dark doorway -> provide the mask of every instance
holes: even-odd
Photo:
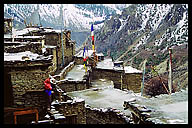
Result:
[[[66,116],[66,118],[67,124],[77,124],[77,115],[74,115],[70,116]]]
[[[11,107],[13,104],[13,93],[11,79],[11,75],[9,73],[9,69],[8,68],[4,68],[4,107]]]

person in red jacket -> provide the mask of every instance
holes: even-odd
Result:
[[[45,91],[47,95],[48,99],[47,106],[48,104],[48,110],[50,110],[51,104],[51,92],[52,88],[50,80],[50,77],[48,78],[44,81],[44,85]]]

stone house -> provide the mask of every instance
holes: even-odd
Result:
[[[130,66],[125,66],[124,69],[125,73],[123,79],[123,85],[122,89],[132,90],[136,93],[141,92],[141,88],[142,76],[142,71],[140,70],[138,70]]]
[[[123,89],[132,90],[135,92],[140,92],[141,90],[142,75],[142,71],[136,69],[130,66],[125,66],[121,65],[124,63],[120,62],[117,62],[113,63],[111,59],[105,59],[105,60],[97,64],[97,67],[92,69],[92,78],[95,79],[107,79],[112,80],[114,84],[114,88],[117,88],[123,90]]]
[[[56,54],[57,58],[56,63],[57,61],[57,67],[61,67],[66,66],[72,61],[73,61],[73,57],[75,54],[75,41],[71,40],[71,31],[69,30],[65,30],[62,34],[60,30],[55,30],[51,28],[35,27],[37,28],[32,27],[34,28],[25,28],[29,30],[24,33],[22,33],[22,36],[28,36],[32,35],[33,37],[38,36],[44,36],[45,39],[43,43],[42,41],[42,46],[43,48],[47,46],[56,46]],[[63,57],[64,59],[64,64],[63,61]],[[19,33],[21,33],[20,31]],[[63,42],[62,40],[63,38]]]
[[[83,66],[83,50],[80,51],[80,52],[75,55],[75,60],[76,64],[82,64]],[[88,51],[87,53],[87,49],[85,54],[87,54],[85,55],[89,57],[88,58],[89,64],[93,64],[94,60],[93,50],[88,50]],[[96,53],[98,63],[99,62],[101,61],[104,60],[104,56],[103,53]]]
[[[46,110],[46,99],[44,91],[44,87],[43,83],[46,78],[47,78],[51,71],[52,63],[52,55],[45,57],[29,51],[25,51],[27,52],[9,53],[4,53],[4,106],[4,110],[6,110],[6,108],[13,108],[13,109],[30,107],[34,108],[38,108],[39,114],[40,116],[42,112]],[[6,120],[7,118],[11,119],[13,115],[10,111],[5,113],[8,114],[5,118]]]
[[[10,123],[10,118],[13,124],[13,111],[19,110],[22,108],[37,108],[39,115],[40,121],[45,116],[47,104],[47,99],[44,90],[44,79],[48,78],[49,74],[53,74],[59,69],[62,62],[62,51],[64,51],[64,58],[65,58],[63,67],[73,61],[73,57],[75,52],[75,42],[70,39],[71,31],[65,31],[61,34],[61,32],[48,28],[33,27],[29,27],[22,30],[14,31],[14,41],[12,34],[8,33],[4,33],[4,94],[4,119],[7,120],[7,123]],[[63,36],[63,48],[62,46],[61,35]],[[44,54],[42,48],[46,48],[46,52]]]

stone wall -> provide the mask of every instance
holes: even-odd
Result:
[[[16,46],[12,47],[14,46],[4,46],[4,52],[10,53],[14,53],[21,52],[30,51],[34,53],[41,54],[42,54],[42,47],[41,42],[30,42],[25,45],[21,45],[23,44]]]
[[[75,66],[75,62],[74,61],[72,62],[68,65],[57,75],[53,76],[57,81],[57,84],[63,91],[68,92],[82,90],[89,88],[91,81],[90,72],[88,69],[88,74],[83,76],[83,80],[79,81],[64,79],[67,73]]]
[[[87,81],[86,80],[80,81],[65,80],[61,80],[58,84],[58,85],[62,90],[66,92],[70,92],[75,91],[84,90],[88,88]]]
[[[62,55],[62,49],[60,48],[57,49],[57,53],[58,57],[57,55],[58,61],[58,66],[61,66],[63,62],[61,61],[63,60]]]
[[[57,53],[56,48],[52,48],[51,51],[52,56],[53,54],[52,59],[52,66],[49,67],[49,69],[51,74],[54,74],[58,68],[57,61]]]
[[[131,118],[133,119],[135,125],[136,124],[154,124],[154,122],[152,120],[157,120],[159,123],[159,121],[162,122],[158,119],[154,118],[151,118],[151,112],[153,111],[150,109],[146,108],[146,106],[138,104],[137,102],[136,104],[136,99],[131,99],[127,101],[124,101],[123,107],[125,108],[123,109],[129,109],[130,112],[131,110],[131,116],[132,114]],[[156,115],[154,114],[152,114],[152,115]],[[152,119],[151,121],[150,118]]]
[[[120,111],[110,108],[107,109],[103,108],[98,109],[96,108],[92,108],[87,105],[86,108],[86,124],[128,124],[130,123],[130,119],[124,115]]]
[[[82,99],[71,99],[73,100],[68,100],[65,102],[56,102],[51,104],[55,107],[55,110],[59,111],[59,113],[63,114],[66,118],[67,121],[65,122],[68,124],[86,124],[86,116],[85,101]]]
[[[46,78],[48,78],[49,74],[49,70],[47,69],[48,67],[44,70],[38,69],[39,68],[35,69],[33,68],[35,67],[31,67],[27,69],[15,70],[10,70],[12,71],[8,73],[11,75],[11,80],[13,89],[14,105],[16,107],[23,107],[25,100],[25,98],[23,96],[27,91],[32,90],[40,90],[44,89],[44,83],[43,83]]]
[[[24,106],[22,107],[30,107],[37,108],[39,113],[39,118],[43,118],[45,115],[47,108],[47,96],[44,90],[44,89],[40,90],[34,90],[28,91],[23,95],[24,99]]]
[[[140,92],[141,90],[142,74],[143,73],[124,73],[124,71],[122,70],[105,69],[100,69],[96,68],[94,69],[93,67],[92,72],[92,78],[95,79],[105,79],[112,80],[114,84],[114,88],[123,89],[133,90],[135,92]]]
[[[59,34],[57,33],[45,33],[45,45],[48,45],[57,46],[59,42],[58,37],[59,39]]]
[[[33,42],[40,42],[45,39],[44,38],[43,36],[41,37],[36,37],[32,36],[28,37],[18,36],[19,37],[15,37],[14,40],[16,42],[28,42],[26,41]],[[10,37],[6,38],[4,38],[4,41],[11,42],[12,40],[12,38]]]
[[[99,69],[93,68],[92,71],[92,78],[95,79],[107,79],[113,81],[114,85],[115,88],[119,88],[121,85],[121,73],[122,75],[121,71],[116,71],[112,69]]]
[[[62,45],[61,34],[59,34],[58,41],[59,39],[58,48],[58,65],[61,65],[62,63],[63,57],[62,57],[63,55],[61,54],[64,54],[64,63],[65,67],[67,65],[72,61],[73,61],[73,57],[75,53],[75,44],[72,43],[68,41],[66,36],[67,35],[63,34],[63,48],[62,50]],[[69,45],[65,45],[68,43],[69,43]],[[64,53],[61,52],[65,51],[64,52]]]
[[[123,89],[133,90],[135,93],[141,92],[141,87],[142,77],[142,73],[127,73],[129,74],[125,74],[123,78],[123,84],[124,82],[123,87]]]
[[[52,61],[53,65],[53,71],[56,71],[57,69],[57,50],[55,49],[53,49],[53,57]]]
[[[72,60],[73,62],[73,57],[75,53],[75,45],[71,42],[67,42],[66,38],[65,40],[66,42],[64,44],[64,51],[65,61],[65,65],[69,64]],[[66,45],[66,43],[69,43],[69,45]]]
[[[59,81],[64,79],[67,73],[68,72],[75,66],[75,62],[72,62],[68,64],[61,72],[54,76],[55,79]]]

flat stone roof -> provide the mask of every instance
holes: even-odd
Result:
[[[33,31],[37,31],[41,29],[38,28],[33,27],[29,28],[25,28],[21,30],[14,31],[13,34],[17,36],[20,35],[24,35]]]
[[[84,102],[92,107],[101,108],[106,108],[110,107],[119,110],[126,115],[130,115],[130,113],[131,113],[129,109],[125,110],[123,106],[124,102],[124,101],[128,101],[134,99],[136,100],[134,104],[144,105],[148,109],[152,110],[151,114],[153,119],[151,120],[156,120],[157,122],[169,124],[183,123],[186,124],[188,123],[188,90],[184,90],[179,92],[173,93],[170,95],[166,94],[162,94],[158,96],[150,98],[143,97],[142,98],[141,93],[135,93],[131,91],[124,91],[117,89],[114,88],[113,82],[105,79],[99,79],[91,82],[93,86],[89,89],[78,91],[71,92],[67,92],[67,96],[68,95],[72,97],[78,97],[86,100]]]
[[[97,63],[97,64],[96,68],[103,69],[114,69],[114,64],[111,58],[106,58],[102,61]]]
[[[24,56],[30,58],[28,59],[33,60],[38,59],[36,58],[40,55],[31,52],[29,51],[24,51],[26,52],[12,53],[4,53],[4,61],[25,61],[25,60],[21,58],[24,57]]]
[[[137,106],[138,105],[144,106],[149,109],[153,111],[149,112],[150,116],[148,120],[149,120],[155,123],[172,124],[187,124],[188,122],[188,89],[186,90],[182,90],[178,92],[173,93],[170,95],[166,94],[162,94],[151,98],[146,98],[142,97],[138,98],[135,98],[133,105]],[[125,100],[128,101],[129,99]]]
[[[13,18],[4,17],[4,21],[9,21],[7,20],[13,21]]]
[[[142,71],[137,69],[130,66],[126,66],[124,67],[125,73],[142,73]]]
[[[15,30],[15,29],[11,32],[16,36],[20,36],[25,35],[31,32],[35,32],[46,33],[61,33],[61,30],[55,30],[51,28],[45,28],[39,27],[41,28],[37,27],[27,27],[29,28],[25,28],[21,30]]]
[[[44,38],[44,36],[20,36],[16,35],[18,36],[14,36],[15,39],[35,39]],[[10,34],[4,34],[4,38],[13,38],[13,36]]]
[[[114,63],[111,58],[106,58],[102,61],[97,63],[97,64],[96,68],[99,69],[111,69],[117,71],[122,71],[123,69],[122,65],[121,67],[114,66]],[[142,73],[142,71],[137,69],[130,66],[124,66],[125,73]],[[116,62],[119,63],[123,63],[123,61],[118,61],[120,62]]]
[[[32,53],[31,51],[24,51],[26,52],[11,53],[5,53],[4,51],[4,61],[13,61],[11,62],[19,61],[23,61],[27,60],[31,61],[40,60],[48,60],[52,58],[50,56],[46,56],[40,55],[36,53]]]
[[[83,79],[84,74],[85,76],[85,72],[84,65],[75,65],[72,70],[67,73],[65,79],[77,81],[82,81]]]
[[[47,48],[52,48],[50,49],[55,48],[58,46],[56,46],[48,45],[44,45],[46,49]]]
[[[104,56],[103,53],[96,53],[97,56]]]
[[[67,92],[67,96],[68,95],[72,97],[78,97],[84,99],[85,99],[85,103],[91,106],[91,107],[98,108],[109,108],[117,109],[124,113],[126,115],[130,115],[130,111],[128,110],[124,110],[123,106],[124,100],[132,98],[136,96],[134,94],[130,92],[130,93],[117,89],[115,89],[112,81],[105,79],[97,79],[99,80],[94,80],[90,83],[92,83],[92,87],[88,89],[84,90],[71,92]]]
[[[123,63],[123,61],[116,61],[113,63],[119,63],[117,64],[122,63]]]

